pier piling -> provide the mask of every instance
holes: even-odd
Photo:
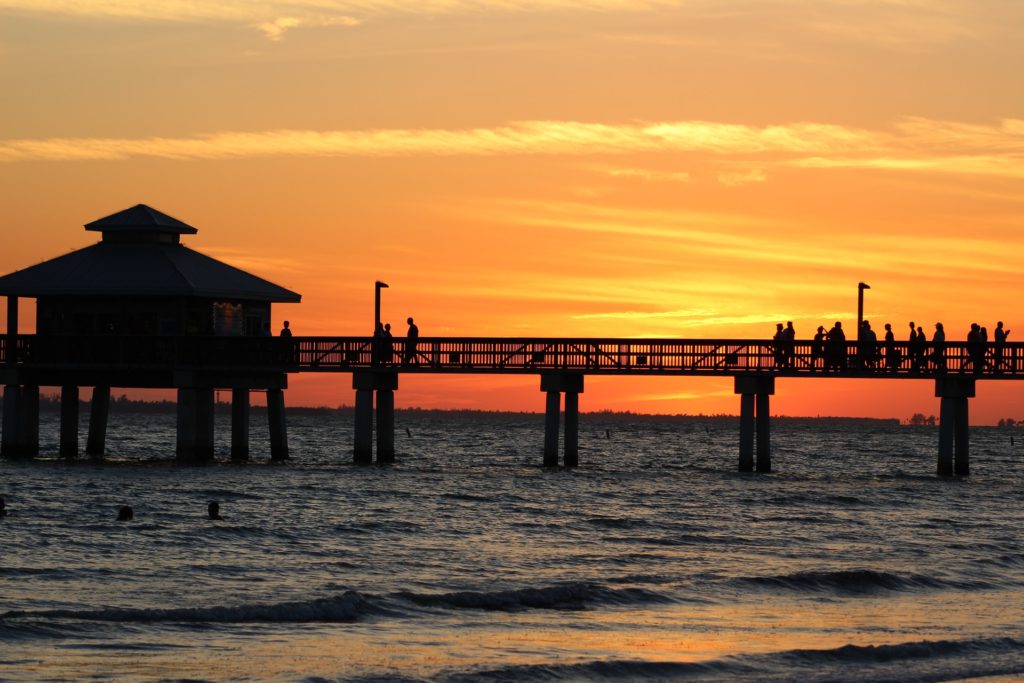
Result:
[[[250,393],[248,388],[232,388],[232,403],[231,460],[236,462],[248,460],[250,455],[249,438],[250,408]]]
[[[0,444],[0,451],[4,457],[18,457],[21,439],[20,430],[19,408],[21,396],[21,386],[9,384],[4,387],[4,396],[2,434],[2,444]]]
[[[195,435],[194,458],[199,461],[212,461],[214,457],[214,407],[215,393],[213,387],[202,387],[195,389]]]
[[[110,386],[96,386],[93,390],[90,413],[89,430],[87,440],[86,453],[90,455],[99,456],[105,452],[105,440],[109,413],[110,395]]]
[[[267,390],[267,409],[270,435],[271,461],[281,461],[289,458],[285,410],[284,393],[282,389],[274,388]]]
[[[974,378],[944,377],[936,379],[935,395],[940,399],[940,416],[937,471],[938,476],[969,476],[969,415],[968,400],[975,396],[975,382]]]
[[[372,370],[353,373],[353,388],[356,393],[355,422],[353,456],[355,464],[366,465],[373,463],[373,452],[374,403],[376,407],[377,465],[395,462],[395,442],[394,393],[398,388],[398,373],[391,370]]]
[[[560,412],[562,405],[561,394],[565,393],[565,430],[563,464],[567,467],[577,467],[579,462],[578,427],[579,419],[578,414],[579,394],[583,392],[585,375],[577,373],[543,373],[541,377],[541,391],[546,393],[546,400],[543,463],[543,467],[554,467],[558,465],[558,451],[560,420]]]
[[[74,385],[66,385],[61,388],[60,423],[60,436],[59,453],[62,458],[74,458],[78,456],[79,440],[79,387]]]
[[[770,397],[775,391],[774,375],[738,375],[734,381],[734,392],[741,396],[739,447],[739,472],[771,472],[770,415]],[[754,460],[756,443],[756,462]]]
[[[353,463],[359,465],[372,465],[373,413],[373,389],[357,389],[355,400],[355,413]]]

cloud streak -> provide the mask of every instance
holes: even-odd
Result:
[[[765,126],[699,121],[612,124],[572,121],[526,121],[488,128],[456,129],[381,129],[329,131],[285,130],[254,132],[224,132],[188,137],[110,138],[52,138],[0,140],[0,162],[39,161],[118,161],[150,158],[174,160],[217,160],[262,157],[374,157],[552,155],[571,156],[652,153],[691,153],[714,157],[750,159],[757,167],[745,171],[725,170],[718,175],[720,182],[730,185],[764,182],[769,177],[764,167],[779,166],[820,169],[843,168],[1024,177],[1024,120],[1008,119],[992,126],[915,118],[899,122],[892,130],[871,130],[824,123],[803,122]],[[690,177],[684,172],[667,173],[631,168],[602,171],[613,176],[682,181]],[[287,31],[287,25],[272,30]]]

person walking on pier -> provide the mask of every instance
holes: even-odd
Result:
[[[819,325],[812,341],[811,350],[811,367],[817,367],[819,358],[824,363],[825,342],[826,334],[825,328]]]
[[[864,370],[873,369],[877,356],[877,335],[871,328],[869,321],[865,320],[862,323],[859,335],[857,341],[858,363],[859,367]]]
[[[826,369],[845,370],[847,365],[847,354],[845,333],[842,328],[842,323],[838,320],[833,327],[826,335]]]
[[[414,323],[414,319],[411,316],[407,318],[408,329],[403,364],[407,366],[411,364],[418,365],[417,348],[419,333],[418,326]]]
[[[384,325],[382,354],[383,356],[383,362],[386,366],[392,364],[394,360],[394,345],[393,336],[391,332],[391,326],[389,322]]]
[[[792,321],[788,321],[784,333],[784,365],[787,367],[793,367],[795,354],[795,342],[796,332]]]
[[[886,367],[889,371],[894,372],[898,369],[900,362],[900,353],[895,347],[895,337],[890,323],[885,323],[884,327],[885,331],[884,340]]]
[[[935,369],[941,372],[945,372],[947,370],[945,353],[946,347],[945,335],[943,325],[940,321],[935,324],[935,330],[932,340],[932,359]]]
[[[1002,321],[998,321],[994,333],[993,363],[995,372],[1001,372],[1006,342],[1010,331],[1005,329]]]
[[[977,323],[972,323],[966,338],[967,344],[968,359],[970,363],[972,372],[979,375],[983,368],[983,360],[985,352],[985,344],[982,337],[981,328]],[[961,367],[961,373],[966,370],[965,363]]]
[[[781,368],[784,364],[785,360],[785,332],[782,323],[777,323],[776,327],[776,331],[773,337],[773,352],[774,364],[777,368]]]

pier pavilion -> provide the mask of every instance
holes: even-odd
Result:
[[[79,387],[93,387],[86,453],[103,453],[111,388],[176,388],[178,403],[177,456],[184,460],[205,460],[213,457],[213,418],[215,389],[232,390],[232,458],[248,457],[249,393],[253,390],[266,391],[273,458],[288,458],[283,391],[287,386],[286,362],[269,338],[272,303],[299,303],[301,295],[183,246],[180,238],[198,233],[197,229],[147,206],[140,204],[85,225],[85,230],[102,234],[100,242],[0,278],[0,295],[7,296],[7,330],[3,371],[4,397],[2,451],[4,456],[32,456],[39,452],[39,387],[61,387],[60,453],[70,458],[78,453]],[[206,357],[233,339],[248,337],[257,345],[251,349],[252,366],[211,368]],[[20,298],[36,298],[36,335],[18,335]]]

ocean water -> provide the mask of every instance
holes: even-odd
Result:
[[[1024,435],[991,428],[972,429],[972,476],[961,480],[935,477],[935,428],[775,422],[773,475],[738,474],[736,423],[581,416],[581,468],[577,470],[539,468],[543,417],[526,415],[468,416],[398,413],[395,466],[359,468],[350,465],[351,420],[333,416],[292,416],[288,427],[293,459],[283,466],[267,463],[266,426],[253,419],[253,461],[184,467],[173,463],[174,428],[172,415],[113,414],[105,462],[0,462],[0,488],[11,514],[0,522],[0,679],[15,681],[333,681],[337,680],[538,681],[598,680],[869,681],[1022,680],[1024,670]],[[43,449],[56,451],[56,416],[43,416]],[[118,505],[134,506],[134,522],[115,522]],[[218,449],[226,454],[228,425],[218,417]],[[220,502],[223,521],[206,520],[206,505]]]

